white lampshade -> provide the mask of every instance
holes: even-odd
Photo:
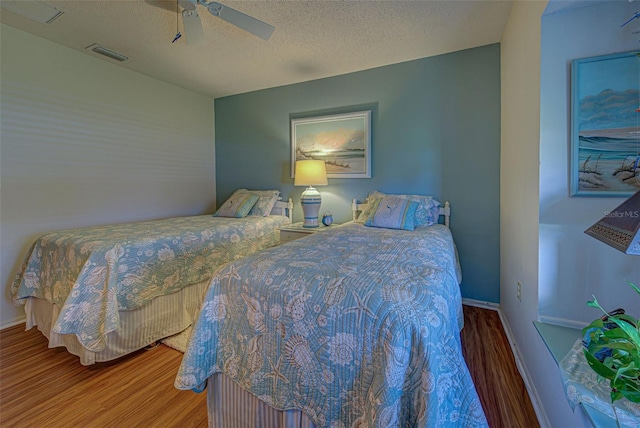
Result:
[[[306,185],[310,186],[301,194],[301,203],[303,211],[304,219],[303,227],[319,227],[318,216],[321,203],[321,198],[320,193],[312,186],[317,185],[328,185],[325,162],[321,160],[303,160],[296,162],[295,169],[295,177],[294,186]]]
[[[295,178],[294,185],[298,186],[302,185],[315,186],[328,184],[325,162],[321,160],[302,160],[295,163]]]

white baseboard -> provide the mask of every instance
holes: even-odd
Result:
[[[556,325],[578,329],[582,329],[588,325],[587,323],[577,321],[573,320],[556,317],[546,316],[538,316],[538,320],[544,323]]]
[[[493,310],[499,310],[499,304],[491,302],[465,298],[462,298],[462,304],[465,305],[483,308]]]
[[[19,324],[23,324],[26,322],[26,318],[27,317],[23,316],[22,317],[18,317],[11,320],[3,321],[5,322],[0,323],[0,330],[18,325]]]
[[[517,368],[522,378],[530,398],[541,428],[552,428],[549,421],[531,377],[524,363],[510,327],[499,305],[495,303],[463,298],[461,302],[465,305],[478,307],[497,311],[512,351]]]

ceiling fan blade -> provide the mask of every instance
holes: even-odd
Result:
[[[178,4],[184,9],[189,10],[195,10],[197,6],[197,1],[195,0],[177,0]]]
[[[224,20],[265,40],[269,39],[276,28],[271,25],[217,2],[212,2],[204,4],[211,14]]]
[[[192,45],[205,45],[205,38],[200,18],[198,14],[195,10],[188,10],[184,9],[182,13],[184,30],[185,36],[186,36],[187,44]]]

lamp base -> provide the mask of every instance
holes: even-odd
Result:
[[[304,218],[303,227],[308,228],[315,228],[319,227],[318,216],[321,203],[321,197],[319,192],[310,185],[301,195],[301,202]]]

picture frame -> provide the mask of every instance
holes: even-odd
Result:
[[[620,197],[629,196],[640,190],[640,102],[640,51],[627,52],[573,60],[571,66],[571,122],[571,196],[611,196]]]
[[[298,160],[313,159],[325,161],[328,178],[371,178],[371,110],[291,119],[291,177],[295,178],[295,162]]]

